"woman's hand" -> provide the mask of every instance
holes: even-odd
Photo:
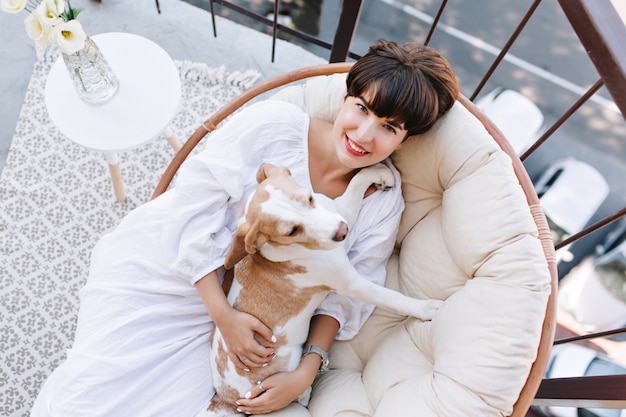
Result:
[[[254,316],[232,309],[229,314],[221,319],[220,323],[216,323],[228,348],[229,357],[236,367],[245,371],[250,371],[250,368],[261,367],[265,366],[274,358],[274,349],[263,345],[257,341],[260,338],[255,338],[255,333],[266,339],[268,344],[275,342],[275,337],[270,329]]]
[[[251,388],[244,398],[237,400],[237,411],[246,414],[266,414],[283,408],[297,400],[300,395],[311,385],[315,375],[313,371],[313,377],[303,377],[303,373],[299,367],[296,371],[290,372],[280,372],[268,377]]]
[[[292,402],[296,401],[303,392],[310,387],[314,380],[321,363],[319,355],[311,354],[303,357],[297,369],[291,372],[280,372],[272,375],[259,382],[246,393],[245,398],[239,399],[236,404],[238,412],[249,414],[264,414],[284,408]]]
[[[281,409],[293,402],[313,383],[321,364],[321,357],[317,354],[312,353],[304,356],[295,371],[289,372],[281,372],[270,376],[261,381],[251,388],[244,398],[238,400],[236,405],[239,412],[249,414],[264,414]],[[307,344],[319,346],[328,351],[339,328],[339,323],[333,317],[324,315],[315,315],[312,319]]]
[[[209,314],[222,334],[228,349],[229,355],[236,367],[245,371],[249,371],[251,367],[263,367],[274,357],[274,348],[263,346],[258,340],[266,339],[269,346],[276,341],[272,331],[264,324],[254,316],[234,310],[228,302],[219,281],[217,272],[213,271],[194,283]]]

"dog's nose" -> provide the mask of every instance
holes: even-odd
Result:
[[[332,239],[335,241],[344,241],[348,233],[348,226],[346,222],[342,221],[339,225],[336,233],[334,238]]]

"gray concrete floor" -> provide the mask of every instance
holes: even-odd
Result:
[[[276,50],[275,62],[271,63],[271,37],[227,20],[217,17],[218,36],[214,38],[210,13],[179,0],[160,0],[162,14],[158,14],[154,0],[102,0],[74,0],[72,5],[84,7],[79,19],[89,36],[106,32],[127,32],[137,34],[152,40],[165,49],[173,59],[201,62],[213,67],[225,66],[229,72],[253,69],[261,73],[260,81],[302,66],[321,64],[328,61],[295,45],[279,40]],[[0,13],[0,61],[2,65],[0,76],[0,171],[4,168],[5,162],[36,57],[35,43],[26,36],[23,23],[28,12],[23,11],[17,14]]]

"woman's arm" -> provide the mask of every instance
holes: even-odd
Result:
[[[195,285],[209,314],[222,334],[228,348],[228,352],[231,360],[240,369],[249,371],[249,367],[261,367],[273,358],[274,350],[258,343],[254,338],[254,332],[259,334],[271,343],[274,338],[272,331],[254,316],[240,312],[231,307],[221,286],[217,272],[214,270],[196,282]],[[245,361],[240,360],[245,357]]]
[[[257,385],[251,388],[245,398],[238,401],[238,411],[243,413],[264,414],[281,409],[293,402],[312,384],[320,368],[321,356],[312,353],[303,357],[298,367],[294,371],[277,373],[261,381],[261,387]],[[328,352],[339,329],[339,323],[332,317],[324,315],[317,315],[312,317],[308,340],[306,345],[315,345]]]
[[[308,338],[305,347],[310,345],[317,346],[328,352],[339,330],[339,323],[335,318],[325,315],[314,315],[311,320],[311,325]],[[318,354],[309,354],[303,357],[298,367],[294,372],[297,372],[306,384],[302,392],[312,384],[320,368],[322,359]]]

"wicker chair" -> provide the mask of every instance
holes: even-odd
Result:
[[[532,183],[522,163],[513,148],[494,124],[467,98],[461,97],[458,101],[483,124],[487,131],[504,152],[511,158],[515,174],[525,195],[529,210],[536,225],[549,271],[551,292],[548,299],[536,357],[524,385],[514,406],[511,416],[525,416],[536,394],[545,372],[554,338],[556,323],[556,308],[557,274],[553,242],[547,222]],[[166,191],[183,161],[203,138],[208,133],[216,129],[220,122],[249,101],[262,94],[298,81],[317,76],[348,72],[352,63],[336,63],[299,69],[268,80],[250,89],[220,109],[204,122],[190,137],[168,166],[153,194],[154,198]]]

